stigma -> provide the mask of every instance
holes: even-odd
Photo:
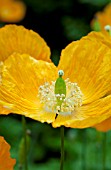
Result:
[[[74,111],[79,107],[82,105],[82,99],[83,95],[80,89],[80,88],[77,83],[73,82],[70,81],[68,77],[66,80],[63,80],[63,78],[61,82],[62,75],[63,77],[64,73],[61,69],[58,73],[59,77],[56,81],[52,81],[51,83],[47,82],[43,85],[40,86],[38,90],[38,96],[40,99],[40,101],[43,105],[45,111],[48,112],[52,112],[58,114],[70,114]],[[60,77],[60,81],[59,79]]]

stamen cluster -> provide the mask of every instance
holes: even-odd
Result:
[[[45,104],[44,105],[44,109],[49,112],[53,112],[58,114],[61,113],[71,114],[74,110],[82,105],[82,97],[83,95],[80,89],[80,87],[78,87],[77,83],[73,83],[68,80],[70,79],[66,79],[65,81],[66,85],[66,96],[63,94],[56,94],[54,93],[55,83],[53,80],[50,85],[50,83],[48,83],[48,82],[43,85],[39,87],[38,95],[40,99],[41,103]],[[58,106],[58,99],[62,101],[61,107],[59,104]]]

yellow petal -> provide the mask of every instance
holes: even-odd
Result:
[[[25,16],[26,11],[26,7],[24,3],[22,1],[6,0],[0,0],[0,21],[7,22],[18,22],[24,18]]]
[[[9,111],[5,108],[4,109],[3,105],[0,105],[0,108],[1,114],[8,114]],[[3,64],[3,62],[0,62],[0,86],[1,84],[2,79],[1,76]]]
[[[38,96],[38,87],[46,82],[50,82],[56,79],[57,75],[57,69],[54,65],[53,63],[49,63],[41,60],[37,60],[33,58],[26,54],[21,55],[16,53],[12,54],[7,60],[5,60],[2,71],[2,84],[0,87],[0,104],[2,104],[4,108],[8,109],[9,113],[14,112],[12,113],[22,114],[26,116],[43,122],[45,121],[49,122],[53,121],[55,114],[49,113],[51,114],[48,114],[44,111],[43,104],[41,104],[39,99]]]
[[[9,114],[9,108],[8,110],[6,106],[6,109],[1,103],[0,105],[0,114],[4,114],[5,115]]]
[[[27,29],[22,26],[10,25],[6,25],[6,26],[0,29],[0,61],[3,61],[9,56],[15,52],[17,52],[21,54],[28,54],[33,57],[39,60],[42,60],[50,62],[50,50],[49,48],[43,39],[43,38],[40,37],[39,34],[35,33],[34,31],[30,30]]]
[[[58,69],[60,69],[64,70],[64,78],[70,77],[71,82],[77,82],[84,96],[83,99],[83,103],[89,103],[98,99],[106,95],[109,90],[111,86],[111,76],[109,76],[111,72],[111,49],[110,49],[106,46],[100,42],[100,43],[97,42],[92,40],[85,37],[79,41],[73,42],[66,47],[62,52],[60,62],[58,66]]]
[[[104,132],[108,132],[106,131],[111,130],[111,117],[109,117],[109,118],[100,123],[95,125],[94,128],[95,126],[96,130]]]
[[[100,43],[102,43],[111,49],[111,35],[110,37],[108,31],[107,33],[101,32],[92,32],[88,34],[87,39],[91,40],[96,41],[96,43],[102,42]],[[108,93],[109,94],[111,94],[111,88]],[[86,38],[85,36],[84,39]],[[110,65],[109,64],[109,66],[110,66]]]
[[[3,64],[2,60],[0,63],[0,84],[1,82],[1,75]]]
[[[111,48],[111,35],[110,37],[108,31],[107,33],[101,32],[92,32],[88,34],[87,39],[92,40],[97,42],[101,42],[110,48]],[[84,38],[86,38],[85,36]]]
[[[77,109],[76,111],[69,115],[60,114],[53,123],[53,127],[58,127],[62,125],[67,126],[65,127],[78,128],[85,128],[93,126],[98,123],[102,122],[103,121],[111,116],[111,95],[110,95],[106,97],[98,100],[87,105],[84,105]]]
[[[14,158],[13,160],[10,156],[10,151],[9,153],[10,147],[10,145],[6,142],[4,138],[0,136],[0,170],[13,170],[14,166],[16,162]]]

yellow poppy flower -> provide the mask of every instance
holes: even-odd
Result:
[[[26,9],[26,8],[25,4],[21,1],[17,0],[18,1],[14,0],[0,0],[0,21],[5,22],[10,22],[8,23],[13,22],[19,22],[21,20],[25,17]]]
[[[4,138],[0,136],[0,170],[13,170],[14,166],[16,162],[14,158],[13,160],[10,156],[10,151],[9,153],[10,147],[10,145],[6,142]]]
[[[104,29],[106,25],[111,25],[111,3],[107,5],[102,12],[97,12],[95,15],[95,16],[91,22],[91,23],[92,30],[94,28],[95,24],[99,23],[98,24],[98,25],[95,26],[99,27],[100,30],[105,32],[105,29]]]
[[[111,95],[107,93],[111,90],[111,75],[110,77],[111,70],[111,58],[111,49],[105,45],[103,43],[91,40],[88,36],[70,44],[62,51],[58,68],[53,63],[41,60],[34,59],[31,55],[27,54],[21,54],[16,52],[9,56],[4,62],[1,66],[0,96],[0,103],[2,107],[0,111],[2,114],[6,114],[3,108],[7,109],[7,113],[15,113],[20,114],[33,119],[43,122],[52,123],[53,127],[58,127],[62,125],[68,127],[77,128],[81,128],[90,127],[105,120],[109,118],[111,114]],[[55,91],[60,91],[55,88],[55,82],[58,77],[58,70],[64,70],[59,72],[60,73],[64,71],[64,75],[63,78],[65,82],[66,86],[66,94],[61,92],[55,93]],[[4,41],[3,39],[0,41]]]

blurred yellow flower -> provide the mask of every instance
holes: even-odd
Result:
[[[24,3],[22,1],[18,0],[0,0],[0,21],[5,22],[11,23],[18,22],[24,18],[25,16],[26,11],[26,7]]]
[[[21,44],[25,42],[24,34],[21,35],[23,41],[19,41],[14,37],[17,35],[10,36],[10,32],[8,32],[8,39],[1,38],[0,40],[0,49],[6,49],[6,51],[2,50],[2,56],[7,58],[1,65],[0,97],[0,101],[1,107],[0,113],[5,114],[4,108],[9,113],[15,113],[23,115],[42,122],[52,123],[53,127],[58,127],[62,125],[68,127],[77,128],[81,128],[90,127],[107,119],[111,116],[111,96],[108,92],[110,91],[111,87],[111,75],[110,77],[111,69],[111,49],[107,46],[101,42],[94,41],[93,38],[89,38],[89,35],[85,37],[80,40],[71,43],[62,51],[58,67],[54,66],[53,62],[49,62],[49,58],[45,61],[48,48],[44,48],[40,43],[39,48],[32,45],[29,38],[29,33],[27,36],[27,42],[30,44],[29,49],[35,49],[37,52],[36,48],[41,51],[39,57],[35,59],[29,52],[25,53],[24,49],[21,53]],[[63,78],[66,84],[66,95],[59,93],[55,95],[55,82],[58,77],[57,73],[59,69],[60,70],[64,70],[64,74]],[[6,37],[5,30],[7,33],[7,28],[0,30],[0,35]],[[14,47],[19,50],[12,53],[7,53],[7,49],[9,50]],[[6,46],[8,48],[3,48],[1,44],[4,44],[4,47],[8,43],[10,47]],[[61,108],[58,104],[58,100],[62,101]],[[21,27],[16,27],[17,30],[21,29]],[[2,35],[1,33],[4,29],[4,34]],[[18,41],[16,46],[16,39]],[[7,54],[10,56],[8,58]],[[14,40],[11,38],[15,38]]]
[[[105,29],[104,29],[106,25],[110,25],[111,27],[111,3],[107,5],[102,12],[97,12],[94,17],[92,21],[91,22],[91,26],[94,31],[96,29],[98,31],[104,31],[105,33]]]
[[[9,153],[10,147],[10,145],[6,142],[4,138],[0,136],[0,170],[13,170],[14,168],[14,166],[16,162],[16,160],[11,158],[10,155],[10,151]]]

